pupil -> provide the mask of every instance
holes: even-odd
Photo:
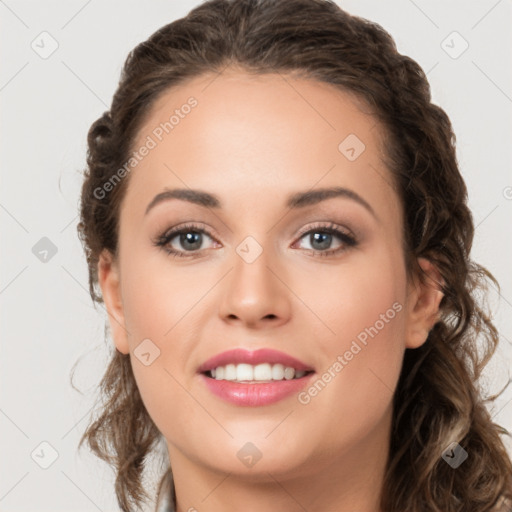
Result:
[[[184,245],[182,246],[186,247],[185,241],[188,243],[192,243],[192,247],[189,246],[189,249],[194,250],[196,250],[200,248],[201,244],[199,237],[200,237],[200,233],[190,232],[189,233],[183,234],[180,237],[180,242]],[[195,236],[196,240],[194,242],[194,238]],[[196,246],[193,246],[195,242]],[[199,238],[199,243],[198,241]]]
[[[313,237],[313,241],[316,242],[320,239],[320,247],[316,248],[323,249],[327,249],[330,244],[330,237],[333,235],[326,233],[315,233],[311,235]],[[312,245],[315,249],[313,242],[312,241]]]

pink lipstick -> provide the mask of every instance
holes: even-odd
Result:
[[[254,351],[250,351],[238,348],[221,353],[209,359],[200,366],[198,370],[204,383],[213,394],[222,399],[239,406],[260,406],[272,404],[298,392],[306,386],[314,372],[312,367],[289,355],[272,349],[261,349]]]

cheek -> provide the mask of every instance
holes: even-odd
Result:
[[[329,375],[324,374],[320,376],[323,381],[330,379],[328,390],[317,403],[318,413],[323,409],[329,408],[340,424],[349,429],[360,431],[361,435],[379,422],[381,417],[389,409],[400,373],[404,350],[404,320],[405,316],[404,297],[401,292],[404,279],[396,269],[400,266],[387,265],[383,264],[374,266],[370,265],[360,269],[353,268],[351,272],[344,276],[344,284],[337,293],[337,314],[330,317],[329,322],[336,333],[335,342],[324,343],[323,351],[328,352],[329,367],[325,369]]]
[[[143,293],[132,293],[125,305],[125,314],[128,321],[130,336],[130,353],[132,369],[140,395],[148,413],[160,432],[166,437],[172,439],[186,431],[188,421],[198,413],[194,409],[194,404],[185,388],[189,386],[183,375],[184,369],[189,363],[187,338],[182,329],[187,323],[183,308],[187,305],[174,293],[169,293],[161,281],[151,283],[145,280],[134,280],[131,286],[142,289]],[[180,413],[180,422],[173,421],[178,409]]]
[[[190,353],[195,336],[192,323],[195,315],[194,305],[199,306],[204,295],[216,283],[211,275],[205,273],[205,280],[197,284],[197,274],[192,267],[172,270],[164,255],[138,255],[133,251],[130,257],[124,260],[122,269],[123,297],[123,311],[128,332],[132,368],[137,385],[146,409],[159,430],[170,439],[177,434],[170,431],[182,432],[189,418],[194,418],[197,413],[194,409],[194,403],[183,387],[189,386],[183,376],[184,368],[190,367]],[[181,411],[179,423],[171,421],[177,409]]]
[[[302,296],[325,327],[320,326],[315,330],[319,333],[318,341],[324,340],[322,345],[339,350],[349,347],[352,340],[358,340],[370,347],[370,340],[383,340],[371,345],[381,358],[390,344],[400,344],[400,333],[403,329],[405,309],[403,291],[406,286],[399,262],[394,259],[394,254],[382,250],[366,254],[360,253],[340,265],[323,268],[319,267],[319,271],[302,273],[307,278],[301,278]]]
[[[209,273],[204,273],[205,279],[197,280],[197,273],[192,266],[184,267],[179,267],[171,262],[171,257],[156,249],[148,251],[147,255],[135,254],[126,261],[123,270],[123,308],[128,329],[133,336],[132,343],[136,343],[141,336],[155,339],[155,343],[162,346],[166,345],[184,325],[188,323],[193,308],[214,284],[214,280]]]

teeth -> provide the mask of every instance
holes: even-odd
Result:
[[[239,381],[252,381],[254,373],[253,368],[251,365],[247,364],[238,364],[236,367],[236,380]]]
[[[284,377],[286,380],[290,380],[294,378],[295,372],[295,370],[294,369],[290,367],[286,367],[284,370]]]
[[[228,380],[241,382],[245,382],[281,380],[291,380],[295,378],[302,378],[307,372],[300,370],[296,370],[292,367],[285,367],[281,364],[276,364],[272,365],[268,363],[264,363],[256,365],[242,363],[237,365],[233,364],[229,364],[212,369],[209,373],[210,377],[219,380]]]
[[[233,364],[229,364],[225,366],[224,379],[227,380],[236,380],[237,373],[236,370],[236,366]]]
[[[284,366],[281,364],[276,364],[272,366],[271,372],[271,376],[273,380],[282,380],[284,377]]]

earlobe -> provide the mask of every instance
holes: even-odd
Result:
[[[110,251],[104,249],[99,257],[98,266],[98,281],[101,289],[104,302],[109,318],[112,336],[117,350],[124,354],[129,354],[129,346],[125,324],[124,313],[121,294],[119,269]]]
[[[424,279],[419,279],[418,275],[411,285],[408,300],[409,305],[406,332],[406,348],[418,348],[427,340],[429,332],[439,319],[439,309],[440,303],[444,295],[442,289],[444,282],[437,268],[433,265],[431,261],[425,258],[418,258],[418,263],[425,274]]]

